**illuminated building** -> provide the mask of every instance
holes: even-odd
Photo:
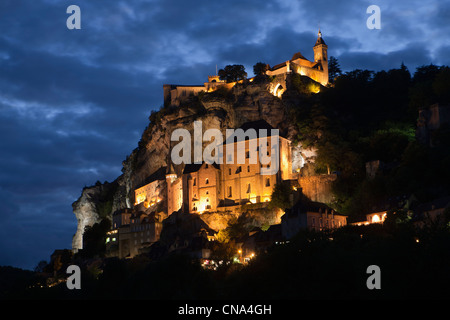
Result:
[[[283,215],[281,219],[282,221],[281,225],[283,237],[289,239],[296,235],[300,229],[306,229],[310,230],[321,231],[338,228],[347,225],[347,216],[336,213],[333,209],[322,203],[314,202],[305,203],[299,201]]]
[[[294,73],[306,76],[324,86],[328,84],[329,79],[328,74],[328,60],[327,51],[328,47],[322,37],[322,34],[319,29],[317,40],[313,48],[314,54],[314,61],[310,61],[303,56],[300,52],[295,53],[291,59],[284,62],[268,68],[266,75],[275,77],[274,82],[272,80],[271,93],[279,97],[283,94],[287,87],[286,80],[288,74]],[[315,84],[311,86],[310,91],[316,93],[320,91],[320,86]]]
[[[269,66],[265,74],[269,76],[274,76],[276,80],[272,82],[270,92],[276,96],[281,97],[287,87],[286,82],[287,74],[294,73],[306,76],[324,86],[328,84],[329,79],[328,72],[328,57],[327,53],[328,47],[322,37],[321,31],[319,30],[317,39],[313,48],[314,54],[314,61],[307,60],[300,52],[295,53],[290,60],[283,62],[272,67]],[[179,106],[181,102],[187,100],[189,97],[198,95],[201,92],[211,92],[221,87],[232,88],[237,82],[226,83],[225,81],[220,79],[218,75],[208,76],[208,81],[201,85],[181,85],[167,84],[163,85],[164,97],[164,104],[167,105]],[[320,85],[312,85],[311,92],[317,93],[320,89]],[[253,81],[253,77],[249,81]]]
[[[244,143],[229,140],[225,142],[225,149],[228,150],[230,145],[232,150],[234,150],[233,154],[224,151],[224,163],[220,165],[220,174],[221,192],[219,196],[223,205],[230,203],[238,205],[248,203],[270,202],[274,186],[282,181],[291,179],[292,171],[292,165],[290,141],[280,136],[273,137],[276,141],[276,145],[272,146],[273,142],[271,132],[273,128],[266,122],[262,120],[243,124],[240,128],[246,132],[250,129],[255,129],[257,136],[253,139],[249,137]],[[280,168],[271,174],[262,174],[263,167],[267,169],[274,165],[274,163],[266,164],[262,164],[259,154],[261,150],[266,150],[268,157],[279,156],[276,160]],[[259,135],[260,129],[267,130],[267,139],[263,139]],[[239,155],[245,155],[245,163],[239,163]],[[262,146],[263,142],[267,146]],[[275,148],[279,148],[277,152]]]

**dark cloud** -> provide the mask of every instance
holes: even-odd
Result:
[[[448,27],[449,3],[410,1],[381,1],[382,30],[366,29],[367,9],[372,1],[283,1],[235,0],[223,1],[195,0],[77,1],[82,13],[82,30],[66,29],[67,8],[74,1],[44,0],[38,1],[2,0],[0,7],[0,166],[0,264],[31,268],[57,248],[69,248],[77,225],[71,206],[85,185],[91,185],[98,181],[111,181],[120,175],[121,163],[136,146],[141,134],[148,122],[148,114],[162,104],[162,85],[166,83],[201,84],[218,68],[222,68],[227,64],[244,64],[250,76],[254,63],[261,61],[274,65],[291,58],[298,51],[311,60],[319,24],[329,47],[329,54],[338,57],[342,68],[347,71],[357,68],[375,70],[396,68],[403,62],[413,71],[417,66],[430,63],[449,64]]]
[[[412,73],[415,71],[416,67],[432,63],[432,59],[428,50],[423,44],[413,44],[401,50],[384,53],[370,52],[346,52],[338,57],[341,67],[344,71],[348,71],[356,69],[365,69],[375,71],[386,70],[395,68],[399,68],[402,63],[404,63]]]

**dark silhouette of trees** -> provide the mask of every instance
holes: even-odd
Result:
[[[238,65],[234,64],[236,65],[228,65],[223,69],[218,70],[218,74],[221,80],[225,80],[227,82],[233,82],[245,79],[247,78],[247,72],[245,71],[245,67],[242,65]]]
[[[333,83],[334,82],[336,77],[340,76],[342,73],[338,60],[334,56],[330,56],[328,63],[329,82]]]
[[[257,62],[253,67],[253,72],[255,76],[261,76],[265,75],[265,74],[269,67],[266,63],[261,62]]]

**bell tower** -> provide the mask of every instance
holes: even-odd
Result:
[[[319,29],[318,33],[318,37],[316,42],[313,48],[314,52],[314,61],[320,63],[320,68],[321,66],[324,76],[322,80],[326,83],[328,83],[328,60],[327,51],[328,47],[324,41],[320,29]]]

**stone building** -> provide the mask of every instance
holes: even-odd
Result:
[[[125,209],[117,212],[113,215],[113,229],[108,232],[106,241],[107,243],[107,251],[111,251],[111,246],[116,245],[116,255],[120,258],[126,258],[133,257],[138,254],[143,248],[148,247],[155,242],[159,240],[162,228],[162,222],[166,216],[164,213],[153,213],[147,214],[143,212],[133,210]]]
[[[145,208],[148,208],[155,205],[161,201],[164,197],[161,195],[165,187],[166,175],[167,167],[162,167],[155,172],[146,179],[142,185],[135,189],[134,193],[135,197],[134,207],[142,203]]]
[[[241,142],[229,139],[224,143],[225,154],[223,162],[220,167],[220,177],[222,189],[220,196],[221,203],[228,203],[232,202],[238,204],[266,202],[270,201],[272,192],[275,185],[283,180],[287,180],[291,179],[292,171],[292,165],[290,141],[278,135],[274,136],[272,134],[273,127],[263,120],[246,123],[239,128],[248,134],[250,128],[255,130],[255,135]],[[263,164],[261,154],[270,159],[270,164]],[[261,130],[267,132],[267,136],[260,136]]]
[[[328,84],[328,60],[327,51],[328,47],[324,41],[320,29],[319,31],[317,40],[313,48],[314,52],[314,61],[310,61],[303,56],[300,52],[295,53],[291,59],[289,60],[269,68],[266,72],[267,75],[272,76],[285,75],[292,72],[306,76],[317,82],[325,86]],[[279,96],[286,89],[286,85],[279,84],[273,88],[273,93]]]
[[[185,193],[184,202],[186,206],[184,211],[191,213],[202,213],[206,211],[216,211],[218,206],[218,201],[220,193],[219,178],[220,167],[216,164],[209,164],[204,162],[200,164],[187,164],[184,169],[183,174],[183,186],[186,191]]]
[[[230,88],[236,83],[227,83],[223,80],[221,80],[217,74],[212,76],[208,76],[208,82],[206,82],[202,85],[179,85],[167,84],[163,85],[164,99],[164,105],[170,105],[177,106],[183,101],[187,99],[188,97],[197,95],[201,92],[210,92],[215,90],[223,86]]]
[[[238,128],[247,133],[249,129],[254,129],[255,134],[254,138],[250,137],[244,141],[227,140],[223,145],[224,156],[221,164],[214,163],[186,164],[183,171],[182,177],[178,177],[173,173],[166,175],[167,183],[168,215],[181,209],[185,212],[194,213],[202,213],[206,211],[215,211],[225,206],[237,206],[247,203],[269,202],[274,186],[281,181],[291,179],[292,167],[290,141],[278,135],[272,137],[271,133],[273,129],[266,121],[261,120],[246,123]],[[265,151],[270,164],[262,164],[259,155],[260,149]],[[266,130],[267,134],[264,138],[259,136],[260,130]],[[278,163],[276,168],[273,162]]]
[[[289,239],[296,235],[300,229],[305,229],[319,231],[325,231],[323,230],[333,229],[347,225],[347,216],[339,214],[325,204],[316,202],[310,202],[298,201],[291,209],[287,210],[285,214],[281,217],[282,222],[281,224],[282,234],[285,239]]]
[[[173,168],[172,164],[170,164],[168,172],[166,173],[167,195],[167,212],[170,216],[170,214],[181,209],[183,204],[183,183],[182,179],[178,177]]]
[[[328,72],[328,55],[327,53],[328,47],[322,37],[321,31],[319,30],[316,42],[313,48],[314,54],[314,61],[307,60],[300,52],[295,53],[291,59],[276,65],[272,67],[268,66],[266,73],[269,76],[275,76],[277,81],[273,81],[270,91],[276,96],[280,97],[287,87],[286,80],[288,74],[295,73],[306,76],[324,86],[328,84],[329,79]],[[181,102],[186,100],[188,97],[197,95],[201,92],[211,92],[221,87],[232,88],[237,82],[227,83],[217,75],[208,76],[208,81],[201,85],[181,85],[167,84],[163,85],[164,97],[164,104],[167,105],[179,106]]]

